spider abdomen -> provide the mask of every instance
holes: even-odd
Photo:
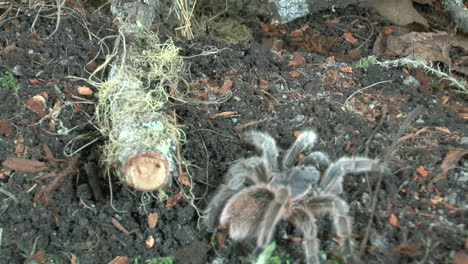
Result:
[[[274,198],[274,194],[267,186],[254,186],[245,189],[232,197],[226,205],[221,215],[220,220],[221,225],[229,226],[229,236],[234,240],[238,241],[257,236],[259,232],[259,226],[268,208],[268,206]]]

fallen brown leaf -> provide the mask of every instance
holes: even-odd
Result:
[[[436,177],[432,180],[436,182],[445,179],[449,170],[451,165],[456,162],[457,162],[463,157],[468,154],[468,150],[459,148],[451,148],[448,153],[444,159],[441,165],[442,172],[436,176]]]
[[[301,52],[294,52],[292,59],[288,64],[288,66],[293,66],[304,65],[306,63],[305,59],[302,55]]]
[[[116,257],[110,262],[107,264],[127,264],[129,260],[128,257],[122,256],[118,256]]]
[[[436,205],[442,201],[443,201],[443,198],[439,196],[433,196],[435,197],[431,198],[431,203],[435,205]]]
[[[208,118],[210,119],[214,119],[218,117],[230,116],[231,115],[237,114],[237,111],[226,111],[228,112],[223,112],[214,114],[210,114]]]
[[[351,33],[347,32],[343,34],[344,37],[348,42],[352,43],[356,43],[357,41]]]
[[[145,243],[148,248],[152,248],[154,245],[155,241],[153,237],[153,236],[150,235],[145,241]]]
[[[39,116],[41,117],[45,116],[47,112],[46,113],[45,105],[46,101],[44,97],[41,95],[36,95],[28,100],[26,104],[26,108],[34,112]]]
[[[235,126],[233,130],[238,133],[243,131],[247,128],[251,126],[256,125],[260,122],[256,120],[255,121],[251,121],[247,123],[243,124],[239,124]]]
[[[290,71],[289,74],[292,78],[297,78],[300,74],[298,72],[294,71]]]
[[[8,120],[3,120],[5,121],[0,122],[0,135],[6,136],[7,137],[11,135],[12,134],[12,130],[10,122],[6,121]]]
[[[327,24],[336,24],[340,23],[340,19],[338,18],[334,18],[336,19],[329,19],[324,22]]]
[[[429,173],[427,172],[423,166],[421,166],[417,168],[416,171],[421,177],[425,179],[427,178]]]
[[[450,135],[451,133],[451,131],[446,127],[436,127],[438,126],[434,127],[434,129],[445,134]]]
[[[77,88],[78,94],[82,95],[86,95],[86,96],[94,94],[93,93],[93,92],[90,88],[85,86],[80,86],[82,87]]]
[[[158,220],[158,214],[156,213],[150,213],[147,218],[149,228],[154,229],[156,225]]]
[[[389,221],[391,225],[395,227],[399,227],[399,222],[397,217],[395,216],[397,215],[391,214],[390,213]]]
[[[263,32],[267,32],[272,31],[272,27],[269,25],[263,22],[260,22],[260,27]]]
[[[220,90],[220,94],[223,95],[225,95],[232,90],[233,84],[234,83],[230,80],[226,80],[223,84]]]
[[[2,165],[6,168],[17,171],[28,173],[35,173],[44,171],[48,169],[48,165],[43,162],[40,162],[35,160],[31,160],[13,157],[7,157],[2,163]]]
[[[352,67],[344,67],[346,68],[341,68],[340,70],[345,73],[352,73],[353,71]]]
[[[303,31],[299,29],[295,29],[297,30],[294,30],[289,34],[293,37],[302,37],[303,35]]]
[[[461,250],[456,253],[452,261],[453,264],[467,264],[468,262],[468,255],[465,251]]]
[[[365,7],[373,8],[383,16],[390,20],[393,24],[400,25],[407,25],[416,22],[421,24],[426,27],[430,27],[426,19],[418,13],[418,11],[414,8],[412,0],[387,0],[383,1],[379,0],[368,0],[364,2]]]
[[[188,177],[184,175],[180,175],[179,177],[178,175],[177,181],[182,184],[186,186],[191,187],[191,183],[189,178]]]
[[[178,201],[182,197],[182,193],[180,190],[179,192],[175,194],[171,197],[168,200],[166,204],[166,208],[170,208],[176,205]]]

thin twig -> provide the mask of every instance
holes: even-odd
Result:
[[[376,127],[374,129],[369,137],[366,142],[365,145],[364,157],[368,157],[370,145],[374,136],[381,127],[382,126],[388,112],[388,105],[384,105],[382,109],[382,115],[380,120]],[[366,179],[368,187],[369,194],[372,196],[373,194],[369,178],[367,172],[366,174]]]
[[[421,111],[421,107],[418,107],[410,113],[408,115],[401,126],[398,132],[393,136],[392,143],[385,151],[385,154],[383,162],[383,166],[388,166],[390,160],[392,155],[396,148],[399,142],[399,139],[404,132],[412,121],[419,115]],[[362,257],[364,253],[368,240],[369,233],[370,231],[375,213],[376,205],[377,207],[378,194],[381,188],[381,184],[383,179],[383,175],[379,174],[376,186],[373,195],[371,207],[370,214],[365,234],[361,243],[360,252],[360,256]]]

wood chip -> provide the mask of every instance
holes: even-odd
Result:
[[[352,43],[356,43],[357,41],[352,34],[347,32],[348,33],[344,33],[343,36],[348,42]]]
[[[345,73],[352,73],[353,71],[352,67],[343,67],[345,68],[341,68],[340,70]]]
[[[152,248],[153,247],[155,243],[155,238],[154,240],[153,236],[150,235],[145,241],[145,243],[148,248]]]
[[[242,132],[243,131],[249,127],[252,126],[259,124],[259,121],[255,120],[256,121],[251,121],[247,123],[243,124],[239,124],[235,126],[233,130],[238,133]]]
[[[107,264],[127,264],[129,261],[128,257],[122,256],[118,256],[116,257],[110,262]]]
[[[36,173],[44,171],[48,169],[48,165],[43,162],[40,162],[35,160],[31,160],[13,157],[7,157],[2,163],[2,165],[6,168],[17,171],[28,173]]]
[[[301,52],[294,52],[292,59],[288,64],[288,66],[295,66],[302,65],[306,64],[305,58],[302,56]]]
[[[86,96],[94,94],[93,93],[93,91],[89,88],[85,86],[80,86],[82,87],[77,88],[78,93],[81,95],[86,95]]]
[[[158,220],[158,214],[156,213],[150,213],[148,216],[148,220],[147,218],[149,228],[154,229],[156,225]]]
[[[416,171],[421,177],[425,179],[427,178],[429,173],[427,172],[423,166],[421,166],[417,168]]]
[[[395,227],[399,227],[399,223],[398,219],[394,214],[390,214],[389,221],[391,225]]]
[[[47,112],[45,108],[45,104],[46,102],[45,98],[41,95],[37,95],[32,97],[27,101],[26,106],[26,108],[37,114],[40,118],[41,117],[45,116]]]
[[[289,75],[293,78],[297,78],[300,74],[299,73],[295,71],[291,71],[290,73],[289,71]]]
[[[12,134],[12,130],[10,122],[6,120],[0,122],[0,135],[6,136],[7,137],[11,135]]]
[[[189,178],[188,177],[184,175],[180,175],[179,177],[178,175],[177,181],[183,185],[188,186],[186,187],[191,187],[191,183]]]
[[[232,115],[237,114],[237,111],[226,111],[228,112],[223,112],[214,114],[210,114],[208,118],[210,119],[214,119],[218,117],[223,117]]]
[[[179,192],[175,194],[171,197],[169,199],[166,204],[166,208],[170,208],[176,205],[178,201],[182,196],[182,192],[180,190]]]
[[[453,163],[457,162],[463,157],[468,154],[468,150],[459,148],[453,148],[455,149],[450,149],[448,153],[441,164],[442,172],[436,176],[436,177],[432,180],[436,182],[441,180],[446,179],[448,171],[449,171],[450,167]]]

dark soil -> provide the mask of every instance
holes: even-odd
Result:
[[[363,156],[367,151],[370,158],[382,158],[406,116],[418,106],[423,110],[403,135],[414,135],[401,142],[392,157],[390,164],[393,176],[384,177],[369,237],[369,244],[362,259],[367,263],[450,263],[467,249],[466,214],[468,163],[466,157],[453,162],[447,176],[435,181],[442,170],[442,163],[449,152],[456,148],[466,150],[468,146],[466,115],[468,105],[462,96],[445,85],[415,69],[387,69],[374,65],[364,69],[355,66],[356,60],[371,54],[372,44],[385,22],[369,10],[350,8],[331,14],[321,14],[300,19],[284,27],[286,32],[309,25],[302,39],[291,39],[287,33],[263,33],[258,26],[253,29],[258,42],[247,45],[231,45],[204,36],[191,42],[177,42],[183,56],[197,55],[210,46],[220,50],[215,55],[189,57],[190,75],[185,78],[191,84],[192,96],[202,100],[222,100],[228,93],[219,89],[227,80],[234,82],[228,100],[218,104],[183,104],[173,100],[167,111],[175,111],[188,140],[180,149],[193,181],[192,194],[180,199],[174,207],[166,208],[166,202],[125,187],[116,182],[110,186],[103,167],[97,171],[102,198],[95,189],[93,174],[85,171],[85,164],[99,164],[103,141],[92,122],[96,98],[78,94],[76,88],[90,85],[72,76],[86,78],[105,58],[113,41],[99,41],[115,33],[110,18],[85,11],[62,16],[58,27],[52,10],[38,14],[31,11],[20,12],[0,21],[0,74],[13,73],[19,88],[17,93],[3,84],[0,91],[0,161],[10,156],[47,162],[48,170],[36,173],[25,173],[2,168],[0,176],[0,263],[107,263],[119,256],[127,256],[132,264],[156,257],[175,256],[175,263],[247,263],[256,242],[235,243],[227,239],[223,248],[219,248],[214,234],[207,232],[200,222],[200,214],[214,193],[229,165],[241,158],[255,155],[253,148],[242,143],[239,132],[252,129],[269,132],[284,150],[295,140],[294,132],[310,128],[318,132],[320,139],[316,149],[328,153],[333,160],[345,156]],[[378,175],[349,175],[345,177],[343,198],[349,203],[355,237],[359,245],[366,231],[372,194]],[[301,233],[285,221],[277,229],[275,240],[279,246],[276,252],[285,263],[302,263],[303,246],[296,239]],[[325,218],[319,222],[321,247],[328,259],[340,259],[329,221]],[[37,194],[58,176],[36,178],[66,171],[80,152],[77,162],[78,174],[68,173],[59,188],[52,193],[45,205]],[[259,43],[283,39],[285,49],[279,54]],[[354,27],[359,43],[351,44],[340,37],[358,23],[365,27]],[[45,112],[31,106],[30,98],[40,94],[45,100]],[[306,63],[293,66],[289,65],[294,51],[301,51]],[[147,215],[154,212],[160,217],[154,230],[148,227]],[[171,197],[182,189],[189,195],[189,188],[175,185],[165,192]],[[126,235],[111,223],[116,220],[127,230],[139,230]],[[235,110],[233,115],[210,119],[208,115]],[[147,248],[144,241],[151,234],[155,239],[155,247]],[[419,80],[419,85],[404,84],[411,76]],[[324,21],[337,17],[343,17],[337,24],[329,24]],[[46,113],[60,109],[52,119]],[[367,146],[367,141],[377,126],[377,131]],[[47,156],[44,146],[48,146],[53,156]],[[388,114],[382,115],[384,105],[388,106]],[[342,69],[350,66],[354,69],[351,73]],[[377,125],[383,117],[382,127]],[[358,91],[379,82],[380,84]]]

